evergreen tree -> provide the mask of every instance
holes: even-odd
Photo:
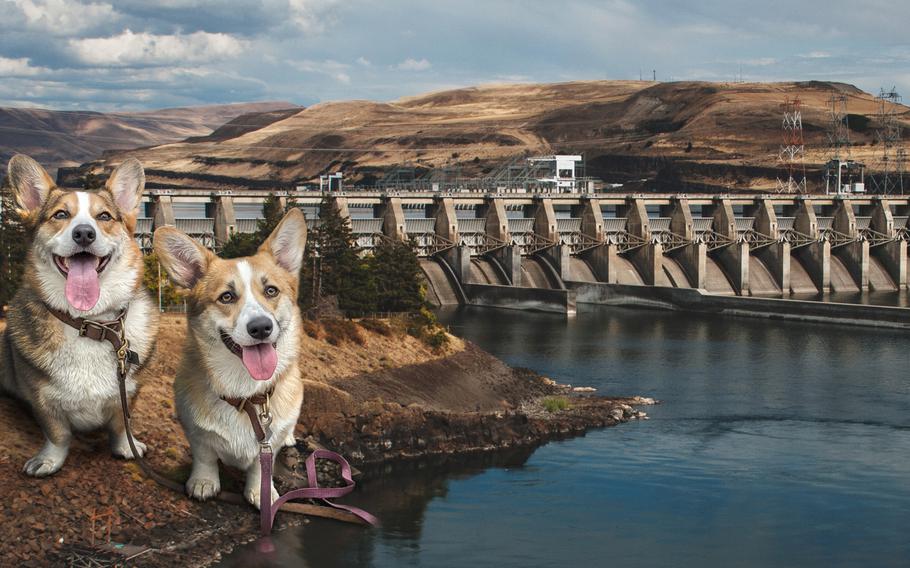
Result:
[[[154,252],[143,256],[144,269],[143,278],[143,283],[147,289],[151,291],[155,302],[159,302],[159,286],[160,288],[160,294],[161,306],[164,307],[181,303],[183,299],[178,293],[176,288],[170,281],[165,271],[160,267],[157,255]]]
[[[267,238],[277,226],[289,208],[283,207],[278,197],[270,193],[263,202],[262,209],[263,218],[258,220],[256,233],[233,233],[222,247],[221,254],[222,258],[234,258],[254,255],[257,249]]]
[[[254,254],[261,243],[258,239],[258,233],[245,233],[233,232],[221,248],[220,257],[228,259],[249,256]]]
[[[370,264],[368,260],[361,258],[361,251],[357,245],[349,223],[337,211],[330,199],[324,197],[320,209],[320,225],[309,233],[306,249],[306,254],[301,277],[300,304],[305,309],[312,307],[319,297],[336,297],[340,309],[349,313],[375,311],[375,279],[371,276]]]
[[[0,307],[7,306],[18,288],[24,268],[27,251],[27,240],[26,229],[19,214],[18,206],[9,183],[10,179],[6,178],[0,187]]]
[[[416,312],[425,304],[419,260],[414,248],[415,243],[383,239],[374,250],[370,262],[371,271],[376,287],[376,310],[384,312]]]

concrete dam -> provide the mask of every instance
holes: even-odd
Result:
[[[410,239],[416,244],[427,283],[428,299],[438,305],[468,304],[574,313],[576,304],[587,302],[719,311],[782,310],[778,317],[787,317],[787,310],[811,312],[821,308],[801,307],[809,299],[884,292],[907,295],[910,196],[820,195],[565,194],[394,192],[340,192],[328,194],[328,203],[349,221],[360,246],[368,250],[382,239]],[[158,224],[174,224],[214,249],[233,232],[255,230],[255,222],[241,216],[262,199],[262,192],[207,192],[203,190],[150,190],[137,238],[142,244]],[[910,310],[885,306],[846,306],[841,312],[861,311],[870,323],[910,320]],[[281,198],[292,198],[315,227],[323,194],[315,192],[283,192]],[[175,213],[192,201],[202,205],[200,218],[181,218]],[[789,300],[783,304],[746,300]]]

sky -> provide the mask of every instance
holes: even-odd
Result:
[[[218,103],[278,100],[308,105],[331,100],[364,99],[386,101],[436,90],[492,83],[649,78],[654,69],[658,80],[732,81],[741,75],[745,81],[828,80],[852,83],[871,93],[894,86],[910,100],[910,3],[905,0],[849,2],[837,0],[778,1],[774,0],[570,0],[566,1],[468,0],[127,0],[112,2],[85,0],[0,0],[0,106],[32,106],[68,110],[136,110]]]

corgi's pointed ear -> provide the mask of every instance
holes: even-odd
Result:
[[[191,289],[202,279],[209,264],[214,257],[212,253],[197,243],[190,237],[173,227],[167,226],[156,229],[153,238],[153,247],[161,264],[173,282],[183,288]]]
[[[113,171],[106,184],[107,189],[111,192],[117,205],[122,212],[132,213],[136,210],[140,202],[145,183],[144,169],[137,158],[128,158]]]
[[[259,251],[269,253],[280,266],[296,277],[300,270],[302,264],[307,235],[306,219],[301,210],[295,207],[288,211],[264,243],[260,246]]]
[[[8,166],[8,175],[10,184],[20,207],[26,211],[33,211],[40,208],[44,203],[50,191],[55,185],[54,181],[36,161],[29,157],[18,153],[12,157]]]

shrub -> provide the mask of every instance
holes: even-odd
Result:
[[[333,346],[338,346],[345,342],[351,342],[363,346],[367,341],[361,332],[361,328],[351,320],[343,319],[328,319],[321,322],[326,336],[326,341]]]
[[[310,319],[304,319],[303,322],[302,328],[305,334],[310,337],[314,339],[319,339],[321,335],[321,325],[317,321]]]
[[[391,336],[393,331],[390,325],[381,320],[375,319],[363,319],[358,322],[360,326],[367,330],[385,337]]]
[[[570,409],[571,406],[567,398],[562,396],[552,396],[544,398],[542,402],[544,409],[548,412],[553,413]]]

